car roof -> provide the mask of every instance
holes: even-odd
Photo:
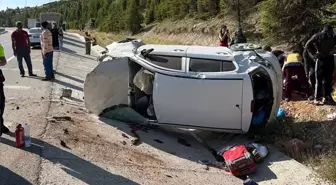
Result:
[[[154,51],[150,53],[156,55],[163,55],[182,56],[197,57],[197,58],[201,57],[202,58],[209,58],[207,57],[214,58],[212,57],[217,56],[221,57],[226,56],[231,57],[233,52],[229,49],[225,47],[221,47],[203,46],[199,46],[179,45],[161,45],[147,44],[142,46],[137,49],[137,53],[140,53],[142,50],[147,49],[154,49]]]

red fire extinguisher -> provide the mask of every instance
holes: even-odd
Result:
[[[16,147],[20,148],[24,147],[24,129],[20,123],[16,128],[15,134],[16,142]]]

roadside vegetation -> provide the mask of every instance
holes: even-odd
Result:
[[[104,46],[127,37],[142,38],[146,43],[161,44],[192,44],[213,46],[218,44],[217,34],[221,25],[226,24],[231,33],[240,25],[241,25],[249,41],[265,44],[271,44],[278,47],[284,48],[299,44],[303,45],[310,33],[318,31],[325,22],[336,24],[336,2],[332,0],[312,0],[308,1],[300,0],[239,0],[127,0],[69,0],[54,2],[38,7],[32,7],[25,9],[9,9],[0,11],[0,25],[11,27],[19,20],[26,24],[27,18],[38,18],[40,12],[51,11],[63,13],[63,19],[71,31],[82,34],[85,32],[79,30],[83,28],[96,38],[99,44]],[[283,102],[281,106],[286,110],[288,115],[286,119],[270,124],[264,132],[258,134],[262,140],[270,142],[290,156],[312,168],[325,178],[336,183],[336,125],[331,121],[327,119],[327,115],[336,112],[336,107],[328,106],[316,107],[303,101],[296,101],[287,103]],[[294,146],[289,142],[295,138],[303,142],[300,146]]]

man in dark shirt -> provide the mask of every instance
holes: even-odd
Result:
[[[21,22],[17,22],[16,24],[17,28],[12,34],[11,36],[12,40],[12,46],[14,55],[17,57],[18,64],[21,76],[22,77],[26,76],[25,75],[25,73],[22,62],[23,62],[23,58],[24,58],[28,68],[29,76],[35,76],[37,75],[33,74],[33,69],[30,54],[31,53],[29,36],[27,32],[22,29],[22,24]]]
[[[318,105],[321,97],[323,98],[321,103],[325,103],[328,101],[332,101],[331,95],[332,91],[332,79],[335,65],[334,60],[334,51],[336,44],[336,38],[332,26],[328,24],[324,27],[323,31],[314,35],[306,44],[305,48],[310,56],[311,56],[316,60],[315,67],[316,82],[315,91],[315,97],[314,103]],[[322,95],[322,88],[324,88],[324,92]],[[311,48],[315,48],[316,52],[315,50]]]
[[[53,46],[54,50],[58,50],[59,48],[59,30],[56,24],[54,24],[52,29],[51,30],[52,36]]]

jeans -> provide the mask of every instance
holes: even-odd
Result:
[[[60,36],[59,39],[59,49],[62,49],[63,45],[63,36]]]
[[[54,76],[53,67],[53,52],[50,52],[46,53],[43,59],[43,63],[46,77],[51,78],[55,77]]]
[[[317,60],[316,63],[315,72],[316,80],[315,95],[315,99],[318,99],[322,97],[326,98],[331,96],[332,90],[332,80],[334,69],[334,56],[328,56],[330,57],[325,57]]]
[[[4,92],[3,83],[0,83],[0,137],[2,134],[2,129],[4,125],[3,112],[4,114],[5,104],[5,97]]]
[[[24,75],[25,73],[23,66],[23,59],[24,59],[27,65],[28,70],[29,74],[33,74],[32,64],[30,55],[29,51],[30,53],[30,48],[26,47],[22,48],[16,48],[17,57],[18,65],[20,72],[21,75]]]

